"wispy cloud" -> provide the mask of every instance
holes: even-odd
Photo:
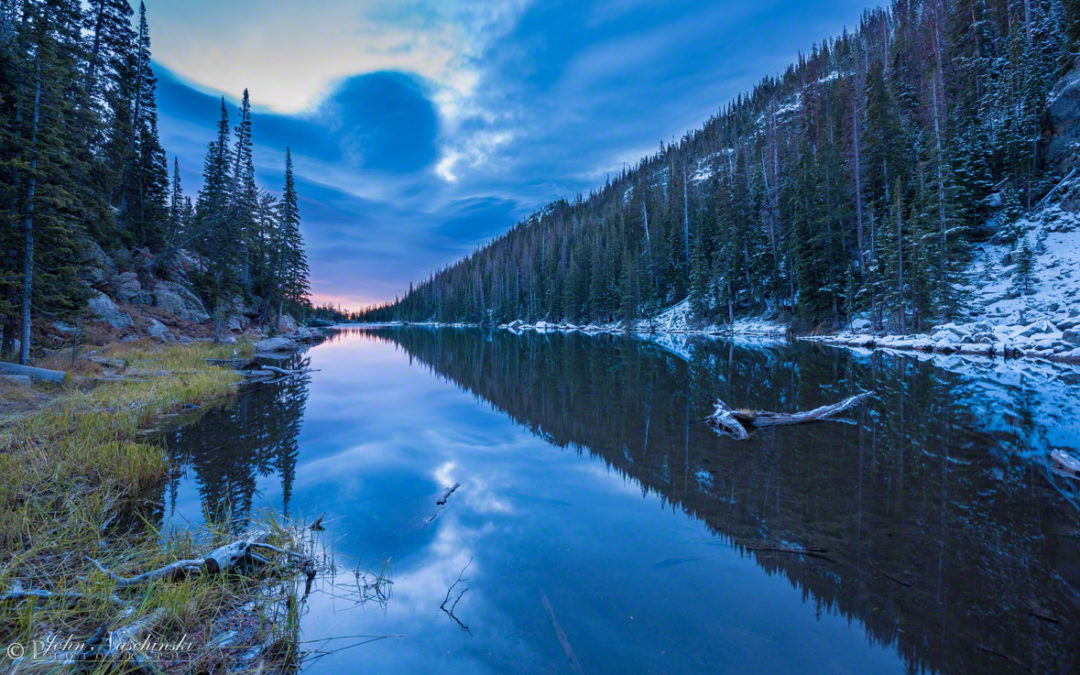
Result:
[[[869,0],[764,0],[756,4],[686,0],[658,3],[641,0],[488,0],[322,0],[316,4],[273,0],[148,0],[155,59],[161,68],[162,134],[168,152],[180,154],[186,188],[198,188],[198,169],[217,114],[215,95],[224,93],[234,101],[247,86],[255,104],[256,163],[260,182],[273,190],[280,182],[284,146],[292,147],[303,200],[301,205],[316,297],[349,305],[391,298],[552,199],[599,187],[605,177],[700,123],[763,76],[777,72],[810,44],[853,24]]]

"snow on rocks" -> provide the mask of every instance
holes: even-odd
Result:
[[[974,281],[964,289],[971,297],[971,320],[934,326],[928,333],[916,335],[874,335],[866,319],[854,320],[849,330],[836,335],[808,336],[804,338],[848,347],[896,349],[991,356],[1023,356],[1061,360],[1080,360],[1080,214],[1063,210],[1055,203],[1031,215],[1017,228],[1030,233],[1026,242],[1035,252],[1030,293],[1019,293],[1013,280],[1015,251],[1007,245],[984,245],[977,251],[967,276]]]
[[[671,334],[714,336],[757,336],[775,338],[785,338],[788,332],[788,325],[771,319],[760,317],[740,318],[729,324],[695,326],[689,318],[690,312],[688,299],[684,299],[654,317],[637,321],[633,327],[628,329],[624,322],[612,322],[604,324],[591,323],[584,325],[573,324],[568,322],[551,322],[542,320],[532,324],[517,320],[502,324],[496,327],[518,334],[528,330],[540,332],[582,332],[588,334],[606,333]]]

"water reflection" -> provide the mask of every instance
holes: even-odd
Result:
[[[421,645],[368,652],[371,668],[448,672],[573,669],[625,672],[760,671],[799,667],[805,671],[1076,672],[1080,669],[1080,542],[1074,496],[1038,459],[1052,446],[1077,441],[1072,427],[1047,423],[1046,406],[1068,411],[1068,401],[1045,401],[1030,384],[986,381],[903,356],[857,354],[805,345],[753,348],[697,339],[671,349],[620,337],[409,328],[341,331],[311,359],[335,372],[315,378],[312,428],[300,433],[309,392],[304,381],[264,386],[170,437],[169,447],[192,474],[172,487],[174,495],[193,483],[209,516],[245,519],[252,508],[259,477],[276,476],[275,498],[288,509],[299,469],[298,499],[313,512],[335,505],[348,522],[333,533],[340,551],[357,555],[362,548],[396,556],[395,597],[383,618],[353,618],[361,627],[406,625]],[[869,388],[878,392],[874,404],[844,422],[761,431],[744,443],[718,437],[700,422],[718,396],[737,406],[784,410],[808,409]],[[461,603],[473,637],[437,631],[432,616],[452,582],[475,556],[473,600]],[[785,578],[820,617],[817,626],[795,616],[773,588],[717,555],[715,545],[734,546],[769,575]],[[540,439],[535,446],[415,377],[419,364]],[[661,507],[691,515],[690,523],[643,512],[597,468],[605,465]],[[437,489],[461,480],[460,511],[431,521]],[[856,621],[878,651],[869,652],[846,640],[842,626],[823,628],[829,615]],[[345,619],[318,607],[308,627],[315,633]],[[552,446],[576,450],[579,462],[536,454]],[[701,523],[712,534],[705,540],[693,534]]]
[[[166,434],[165,442],[171,465],[180,469],[167,484],[168,497],[166,508],[175,512],[181,483],[195,483],[199,496],[205,521],[228,522],[239,532],[247,528],[252,512],[258,478],[271,476],[280,479],[281,502],[275,506],[288,515],[296,472],[299,433],[302,425],[308,394],[309,379],[305,376],[249,385],[233,405],[219,405],[205,412],[197,424],[178,428]],[[310,362],[306,359],[288,365],[298,369],[305,369]]]

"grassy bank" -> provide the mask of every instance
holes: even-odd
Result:
[[[148,431],[174,415],[214,404],[228,404],[241,378],[237,373],[207,364],[207,359],[231,357],[236,346],[204,343],[174,344],[131,343],[103,349],[71,362],[72,368],[63,385],[22,395],[32,397],[37,406],[7,415],[0,428],[0,594],[32,590],[55,594],[52,598],[12,598],[0,601],[0,650],[15,641],[27,646],[50,638],[84,640],[96,633],[138,624],[160,639],[173,642],[186,635],[190,648],[157,665],[166,670],[191,667],[191,661],[224,658],[205,647],[232,610],[250,600],[259,587],[259,581],[200,575],[121,588],[91,563],[92,557],[121,576],[135,575],[184,558],[198,557],[226,538],[227,524],[220,531],[180,532],[164,535],[155,528],[157,503],[146,498],[166,477],[168,468],[163,449]],[[63,668],[46,660],[22,659],[18,670]],[[285,530],[273,522],[266,525],[280,544]],[[240,355],[251,355],[249,346],[240,348]]]

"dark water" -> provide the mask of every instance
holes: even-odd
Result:
[[[1037,413],[1047,407],[1041,382],[992,385],[903,356],[866,355],[802,344],[753,349],[720,342],[691,342],[688,360],[648,342],[621,337],[410,328],[342,331],[309,352],[311,381],[256,387],[236,404],[170,436],[170,447],[183,473],[165,489],[166,517],[176,522],[229,515],[241,521],[264,506],[307,517],[326,511],[327,537],[347,586],[355,569],[377,571],[388,561],[393,585],[389,600],[357,606],[328,585],[310,598],[301,624],[304,639],[360,635],[402,635],[333,654],[312,663],[311,672],[432,673],[701,673],[1080,672],[1080,512],[1071,486],[1046,468],[1048,447],[1078,444],[1074,428]],[[701,422],[718,396],[735,405],[790,411],[825,404],[862,389],[875,389],[876,401],[844,422],[761,431],[745,443],[719,437]],[[450,601],[466,588],[451,616],[439,608],[458,577]],[[1069,395],[1078,390],[1064,374],[1053,381]],[[445,486],[462,485],[439,507]]]

